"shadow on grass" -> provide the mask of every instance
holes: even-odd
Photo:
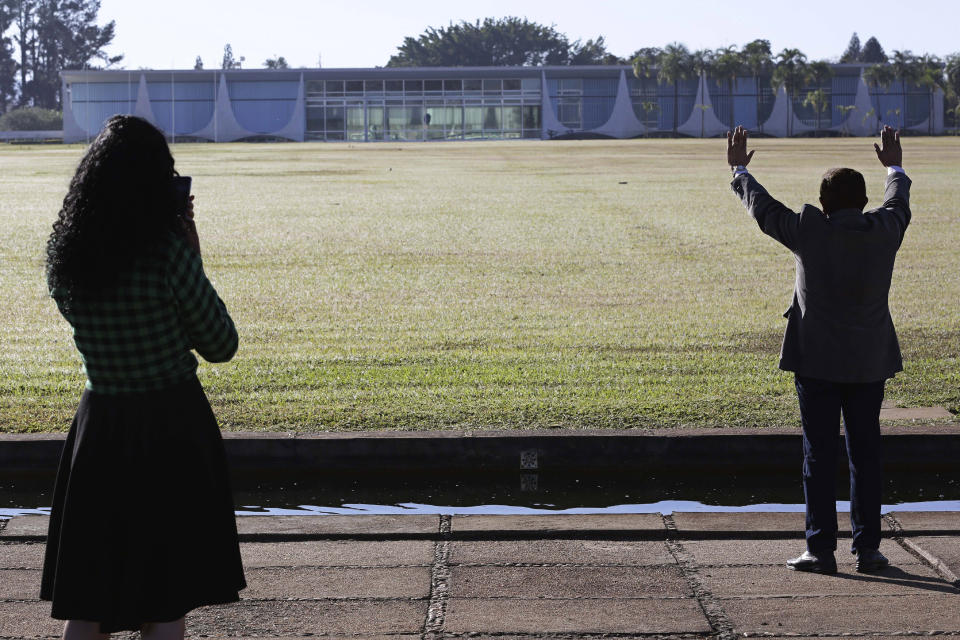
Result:
[[[911,328],[897,331],[902,352],[905,359],[929,359],[952,358],[957,357],[960,352],[960,330],[956,329],[948,330],[938,330],[918,328]]]
[[[779,355],[783,338],[783,329],[732,333],[721,337],[716,342],[659,344],[655,343],[635,345],[602,344],[597,347],[601,351],[626,354],[633,353],[689,353],[718,352]],[[960,330],[905,329],[897,331],[901,349],[905,360],[954,358],[960,354]]]

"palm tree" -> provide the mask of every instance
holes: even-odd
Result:
[[[768,40],[757,39],[745,45],[742,50],[745,66],[751,73],[754,79],[757,104],[757,116],[759,131],[763,133],[762,105],[763,101],[760,85],[760,76],[769,72],[772,65],[772,56],[770,44]]]
[[[804,106],[812,107],[815,111],[817,124],[814,135],[816,136],[819,129],[821,115],[829,109],[829,97],[824,89],[817,89],[808,92],[803,103]]]
[[[851,112],[857,110],[857,105],[853,104],[854,105],[836,105],[836,109],[841,113],[842,127],[841,135],[846,136],[850,135],[848,126],[848,122]]]
[[[729,118],[730,118],[729,126],[731,131],[734,129],[734,94],[736,79],[744,71],[744,62],[742,56],[733,45],[725,49],[717,50],[714,67],[715,73],[726,81],[728,88],[728,92],[730,104]]]
[[[907,121],[907,93],[909,84],[916,84],[919,80],[922,72],[917,62],[917,58],[908,50],[894,50],[890,62],[891,70],[894,78],[901,81],[902,85],[903,106],[900,115],[900,129],[904,128]]]
[[[924,54],[917,61],[920,73],[917,83],[921,86],[928,89],[928,135],[933,135],[933,127],[935,115],[934,110],[934,101],[937,89],[946,90],[947,82],[944,70],[944,64],[936,55]]]
[[[673,42],[664,48],[660,66],[657,77],[659,82],[672,84],[674,89],[673,112],[673,134],[677,135],[679,112],[679,82],[690,77],[693,72],[693,67],[690,53],[686,46],[678,42]]]
[[[634,52],[632,60],[634,75],[639,78],[647,78],[652,77],[653,73],[659,66],[663,53],[661,49],[656,47],[642,48]]]
[[[960,134],[960,126],[958,126],[958,118],[960,118],[960,53],[955,53],[947,56],[944,69],[947,87],[954,103],[953,111],[954,117],[954,125],[957,133]]]
[[[830,96],[824,85],[832,78],[833,72],[829,63],[821,60],[812,62],[806,66],[805,81],[813,86],[813,90],[807,97],[809,102],[811,93],[817,95],[816,99],[812,101],[815,105],[816,115],[816,124],[815,137],[820,130],[821,114],[829,109]]]
[[[894,79],[891,67],[888,64],[881,63],[874,64],[864,70],[864,79],[869,88],[877,89],[882,88],[888,88]],[[865,118],[875,114],[878,118],[878,127],[882,118],[880,114],[879,103],[879,97],[877,97],[877,107],[871,109],[864,117]]]
[[[947,56],[945,63],[945,74],[948,86],[952,91],[955,96],[960,97],[960,53],[955,53]]]
[[[776,57],[776,64],[773,72],[772,83],[775,89],[784,88],[789,96],[787,114],[787,136],[792,135],[792,123],[793,103],[802,84],[805,74],[807,56],[797,49],[784,48]]]
[[[632,61],[634,76],[641,80],[641,98],[645,97],[643,82],[644,78],[651,78],[659,67],[663,53],[661,49],[654,47],[640,48],[634,53]],[[647,101],[642,103],[642,109],[644,117],[653,110],[647,107],[651,102]],[[653,104],[657,104],[655,94]]]
[[[692,52],[690,59],[692,68],[698,79],[702,99],[706,98],[707,92],[706,79],[709,74],[713,72],[715,62],[714,57],[714,53],[708,49],[702,49]],[[710,107],[704,102],[694,106],[701,111],[701,128],[700,137],[703,138],[705,133],[704,127],[705,111]]]

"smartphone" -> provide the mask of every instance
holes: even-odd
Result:
[[[176,211],[177,215],[184,215],[189,207],[189,200],[192,183],[192,178],[188,176],[177,176],[173,178],[173,185]]]

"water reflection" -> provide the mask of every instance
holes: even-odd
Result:
[[[660,469],[656,474],[594,473],[575,477],[570,474],[543,472],[467,474],[398,472],[354,474],[261,474],[232,478],[239,516],[290,515],[440,514],[449,515],[496,514],[530,515],[545,514],[616,514],[671,513],[675,511],[733,512],[803,512],[799,473],[720,475],[691,472],[669,474]],[[885,511],[960,511],[960,473],[922,473],[917,471],[886,474],[884,490]],[[29,514],[47,514],[53,478],[39,475],[31,478],[0,478],[0,519]],[[837,473],[837,496],[842,499],[848,497],[848,479],[846,473]],[[849,511],[849,502],[838,501],[838,511]],[[176,516],[176,507],[156,506]]]

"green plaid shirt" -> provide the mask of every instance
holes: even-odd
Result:
[[[195,377],[198,361],[191,348],[210,362],[223,362],[232,358],[238,347],[238,337],[233,321],[204,272],[200,256],[181,239],[171,235],[170,240],[153,253],[138,260],[135,267],[121,275],[116,285],[99,291],[76,290],[69,306],[64,304],[64,292],[58,289],[51,292],[62,314],[73,327],[75,343],[80,353],[88,389],[105,394],[117,394],[159,390]]]

